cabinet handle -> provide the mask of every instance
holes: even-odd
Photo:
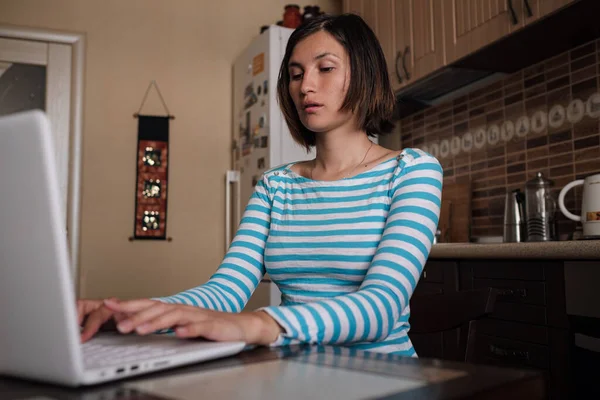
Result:
[[[530,359],[530,355],[529,351],[512,349],[491,344],[489,346],[489,351],[493,354],[500,357],[513,359],[523,361],[527,361]]]
[[[507,288],[494,288],[492,289],[496,290],[498,295],[502,295],[515,297],[519,297],[523,298],[527,297],[527,290],[525,289],[519,288],[515,289]]]
[[[407,69],[406,62],[406,57],[410,52],[410,47],[408,46],[406,46],[403,57],[402,58],[402,63],[405,74],[406,79],[408,80],[412,79],[410,77],[410,75]]]
[[[518,22],[517,16],[513,6],[512,0],[508,0],[508,6],[511,17],[511,18],[513,25],[516,25]]]
[[[402,58],[403,60],[402,52],[400,51],[398,51],[395,62],[395,68],[396,76],[398,80],[399,83],[402,83],[403,81],[401,74],[401,72],[399,69],[399,62]]]
[[[528,0],[524,0],[524,4],[527,12],[527,16],[530,17],[534,16],[533,15],[532,9],[530,5]]]

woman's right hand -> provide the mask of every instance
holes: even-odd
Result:
[[[93,337],[101,328],[104,325],[111,322],[115,324],[124,319],[127,316],[121,314],[117,314],[105,306],[103,300],[77,300],[78,323],[80,327],[84,323],[81,333],[81,342],[84,343]],[[113,298],[112,300],[117,300]]]

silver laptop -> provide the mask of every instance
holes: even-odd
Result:
[[[29,111],[0,118],[0,374],[38,380],[62,385],[75,386],[99,383],[191,363],[228,356],[240,352],[246,344],[241,342],[214,342],[199,340],[184,340],[168,335],[134,336],[115,333],[101,334],[82,345],[80,339],[73,282],[71,277],[64,224],[59,199],[57,172],[49,123],[42,111]]]

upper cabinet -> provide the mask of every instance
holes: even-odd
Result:
[[[387,62],[388,70],[394,91],[417,80],[506,36],[575,1],[576,0],[343,0],[343,11],[354,13],[362,16],[376,34],[382,46]]]

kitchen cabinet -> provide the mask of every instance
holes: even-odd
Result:
[[[510,1],[515,2],[522,0],[448,0],[442,2],[445,36],[445,45],[446,61],[450,63],[462,58],[510,33],[511,29],[511,24],[522,25],[523,18],[517,18],[511,21]]]
[[[394,21],[393,4],[392,0],[378,0],[374,1],[368,0],[345,0],[343,3],[343,11],[346,13],[353,13],[361,16],[373,31],[377,37],[381,45],[386,61],[390,81],[393,86],[397,79],[394,70],[394,57],[395,52],[394,35]]]
[[[594,290],[600,261],[563,261],[535,259],[463,259],[451,260],[429,259],[411,300],[411,305],[419,301],[421,295],[476,289],[493,288],[498,291],[494,311],[487,318],[477,321],[471,339],[473,344],[470,362],[521,368],[530,368],[542,371],[546,375],[550,398],[572,398],[583,389],[578,388],[584,384],[585,390],[598,391],[592,380],[583,380],[579,377],[600,361],[600,354],[597,350],[600,336],[600,311]],[[466,328],[439,333],[424,335],[409,334],[418,356],[454,360],[465,355]]]

